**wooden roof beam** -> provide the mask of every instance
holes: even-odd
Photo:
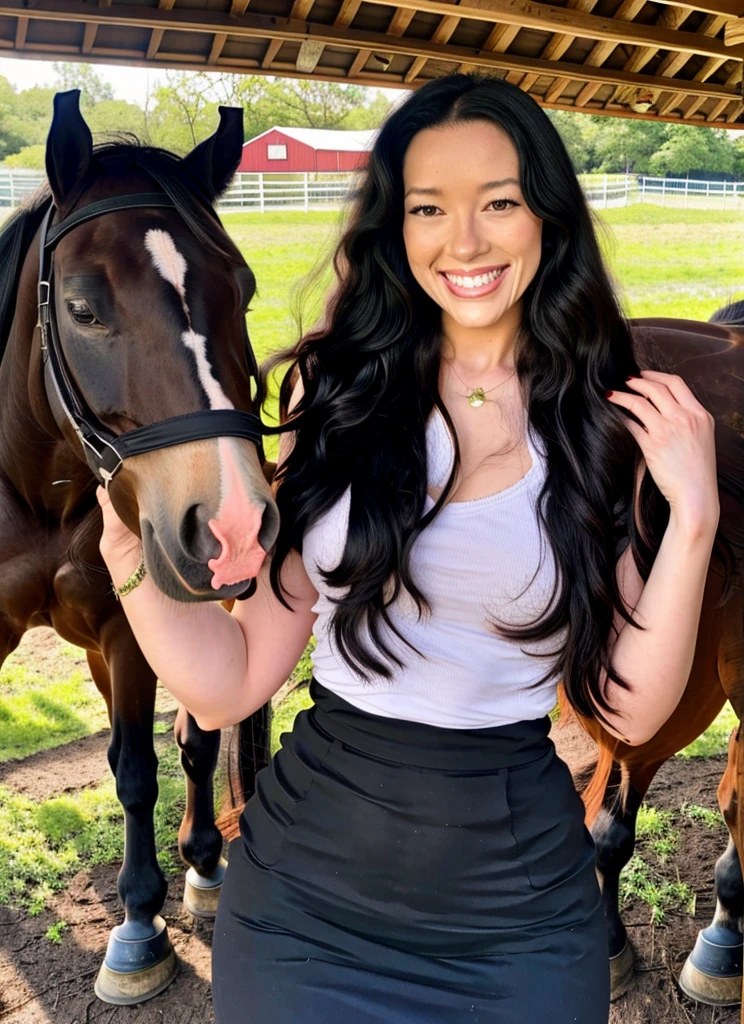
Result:
[[[249,4],[250,0],[232,0],[231,7],[229,14],[229,17],[236,18],[241,18],[244,14]]]
[[[715,122],[723,111],[731,101],[725,100],[720,100],[714,106],[709,113],[705,121],[710,124]]]
[[[435,43],[447,43],[462,19],[456,16],[447,16],[442,18],[439,24],[431,37],[431,41]],[[404,82],[408,84],[414,81],[427,62],[428,58],[424,57],[416,57],[408,71],[404,77]]]
[[[496,21],[553,33],[558,33],[611,42],[675,50],[709,56],[726,56],[744,60],[744,44],[727,47],[723,41],[709,38],[697,32],[680,32],[657,26],[647,26],[526,0],[463,0],[456,8],[459,17],[491,22]],[[236,36],[273,35],[268,26],[281,30],[293,20],[264,15],[245,15],[238,24],[226,14],[183,8],[165,10],[127,4],[105,9],[97,9],[77,0],[35,0],[34,15],[45,20],[75,21],[174,30],[201,32],[227,31]],[[418,10],[443,16],[452,14],[453,5],[439,0],[375,0],[375,4],[410,10],[414,13]],[[317,23],[305,23],[304,34],[311,35],[327,33],[331,27]],[[16,4],[0,3],[0,15],[16,17],[21,10]],[[363,32],[356,36],[374,36],[380,34]],[[297,0],[307,6],[313,0]],[[255,31],[259,23],[264,23],[260,32]],[[170,6],[174,0],[160,0]]]
[[[164,36],[165,30],[160,28],[155,28],[151,33],[146,56],[147,60],[152,60],[157,52],[162,42]],[[174,6],[176,0],[159,0],[158,10],[170,11]]]
[[[29,17],[19,17],[16,24],[15,41],[15,50],[22,50],[25,46],[29,21]]]
[[[595,44],[584,62],[586,66],[601,67],[616,48],[614,43],[601,42]],[[625,0],[615,13],[615,18],[622,20],[632,21],[644,6],[646,0]],[[574,102],[579,106],[583,106],[590,101],[601,87],[601,83],[592,82],[585,85]],[[555,102],[569,84],[571,79],[563,79],[556,81],[549,91],[551,98],[550,102]]]
[[[623,70],[633,73],[641,71],[658,52],[659,47],[649,46],[638,46],[624,65]],[[692,12],[687,8],[675,6],[667,6],[662,12],[656,24],[671,29],[677,30]],[[625,102],[628,98],[630,90],[626,87],[618,85],[613,91],[606,105],[617,102]]]
[[[415,10],[408,10],[396,7],[385,34],[395,38],[402,37],[415,14]],[[362,70],[373,55],[373,50],[361,48],[354,59],[348,74],[348,78],[355,78]]]
[[[655,44],[656,49],[669,49],[714,56],[723,55],[726,51],[726,43],[718,40],[707,40],[700,34],[674,31],[668,27],[662,15],[657,26],[642,25],[615,17],[607,18],[531,0],[458,0],[457,9],[459,17],[477,20],[492,21],[545,31],[568,34],[573,36],[639,46]],[[373,0],[378,5],[413,9],[419,12],[445,15],[451,13],[452,5],[438,0]],[[696,0],[685,7],[685,18],[695,9],[708,10],[704,0]],[[744,9],[744,0],[721,0],[726,6],[741,5]],[[729,56],[744,57],[744,45],[739,53],[729,52]],[[670,15],[669,22],[674,22],[676,15]],[[713,9],[712,13],[723,13]]]
[[[542,59],[556,60],[560,59],[573,43],[576,37],[563,34],[555,34],[539,54]],[[567,8],[578,9],[588,13],[592,11],[598,0],[567,0]],[[518,84],[523,91],[529,92],[537,81],[538,75],[531,73],[524,76]]]
[[[82,54],[89,54],[92,50],[94,45],[98,27],[97,25],[87,24],[85,26],[82,47]],[[109,7],[111,4],[111,0],[98,0],[98,7]]]

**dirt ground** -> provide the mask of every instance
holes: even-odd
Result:
[[[191,919],[181,908],[183,877],[172,882],[164,913],[181,967],[179,975],[167,991],[138,1007],[115,1007],[100,1002],[93,993],[93,983],[104,954],[111,926],[121,922],[116,893],[117,865],[78,872],[65,892],[54,899],[49,910],[34,918],[0,906],[0,1023],[10,1024],[211,1024],[210,971],[211,926]],[[699,930],[710,922],[714,907],[713,872],[715,861],[726,845],[723,834],[683,820],[676,825],[682,832],[678,853],[670,858],[669,873],[688,883],[697,894],[695,919],[681,913],[668,913],[664,926],[650,926],[650,908],[640,903],[627,909],[624,916],[636,954],[638,975],[632,990],[613,1007],[609,1024],[739,1024],[739,1008],[719,1009],[694,1004],[682,995],[674,982]],[[107,774],[105,734],[100,733],[67,745],[63,757],[51,750],[16,763],[0,764],[0,782],[37,799],[104,780]],[[715,790],[724,768],[723,756],[689,761],[676,759],[664,765],[647,796],[650,803],[660,809],[676,810],[684,800],[715,809]],[[61,918],[69,925],[59,946],[44,938],[47,928]],[[158,743],[173,742],[168,736],[158,736]],[[164,719],[173,713],[165,709]]]

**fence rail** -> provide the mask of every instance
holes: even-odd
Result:
[[[581,175],[580,179],[587,199],[593,207],[602,209],[629,205],[640,202],[682,208],[744,210],[744,182],[708,181],[625,175]],[[221,212],[237,211],[298,210],[325,209],[342,206],[353,190],[356,178],[353,174],[317,175],[305,174],[258,174],[242,173],[237,175],[219,204]],[[0,168],[0,207],[15,207],[42,184],[45,176],[43,172]]]

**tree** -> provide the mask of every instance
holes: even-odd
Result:
[[[167,72],[167,85],[155,90],[155,107],[146,120],[149,136],[153,143],[180,155],[184,155],[213,132],[218,121],[217,108],[213,91],[213,84],[208,76],[200,73],[192,74],[185,72]]]
[[[351,130],[367,130],[379,128],[392,109],[392,104],[379,90],[371,100],[364,105],[354,109],[346,116],[340,126],[344,129]]]
[[[364,103],[365,88],[355,85],[343,86],[336,83],[311,80],[274,80],[268,90],[268,98],[277,119],[274,123],[278,125],[333,129],[339,127],[345,118]]]
[[[662,147],[668,137],[669,127],[666,123],[636,119],[614,118],[596,116],[591,118],[593,125],[592,139],[596,160],[596,169],[604,173],[648,173],[653,155]]]
[[[4,166],[12,168],[16,168],[24,170],[45,170],[46,144],[36,144],[24,147],[17,152],[7,157],[4,162]]]
[[[564,111],[547,110],[546,113],[558,131],[567,150],[576,173],[583,173],[592,169],[594,165],[594,157],[593,146],[586,131],[587,121],[586,115]]]
[[[81,93],[81,108],[93,107],[102,101],[114,99],[113,87],[97,74],[92,65],[80,63],[64,63],[54,62],[53,68],[57,76],[54,88],[64,91],[74,89],[79,89]]]
[[[135,104],[122,100],[112,100],[101,101],[85,112],[85,118],[93,134],[96,142],[105,141],[107,136],[115,136],[121,133],[134,136],[141,142],[146,143],[150,142],[145,112],[142,108]]]
[[[732,143],[724,130],[686,125],[670,125],[667,139],[650,160],[650,166],[653,172],[659,174],[689,175],[691,171],[703,173],[712,172],[733,173],[736,154]]]

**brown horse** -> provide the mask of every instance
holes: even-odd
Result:
[[[625,994],[633,978],[633,955],[618,909],[619,874],[634,852],[636,814],[651,782],[663,763],[698,737],[710,725],[728,698],[740,722],[744,714],[744,302],[717,313],[709,325],[680,320],[636,320],[632,324],[638,366],[680,374],[716,419],[716,445],[721,511],[719,531],[707,578],[694,660],[687,687],[674,713],[652,740],[640,746],[627,746],[606,732],[596,721],[579,722],[595,742],[588,769],[577,777],[596,844],[597,862],[609,930],[613,1000]],[[701,932],[680,977],[681,988],[692,999],[715,1005],[730,1005],[742,1000],[742,938],[740,922],[744,913],[744,886],[741,865],[744,854],[744,822],[738,808],[744,792],[744,736],[740,727],[730,737],[728,768],[719,788],[719,803],[730,832],[729,846],[716,865],[717,910],[712,925]],[[562,697],[560,723],[552,732],[559,752],[576,765],[577,751],[571,749],[574,715]]]
[[[246,597],[263,555],[272,546],[278,527],[277,510],[263,472],[258,420],[250,415],[255,364],[245,330],[245,310],[256,289],[253,276],[214,213],[212,203],[228,184],[243,151],[242,112],[222,108],[219,130],[183,160],[151,148],[119,143],[95,148],[74,92],[58,95],[47,147],[49,185],[14,217],[0,234],[0,553],[0,664],[29,627],[49,625],[67,640],[86,649],[92,675],[108,706],[111,725],[109,760],[125,815],[126,845],[117,887],[125,908],[125,922],[113,930],[96,989],[101,998],[118,1003],[141,1001],[168,985],[177,965],[161,916],[167,886],[156,855],[152,814],[158,793],[152,731],[156,681],[130,630],[98,550],[102,522],[95,496],[97,480],[106,482],[119,515],[142,537],[149,571],[164,594],[185,601]],[[224,868],[221,834],[214,824],[212,778],[221,736],[204,732],[182,708],[174,725],[187,785],[186,811],[179,835],[180,855],[189,866],[186,904],[196,914],[213,914]],[[242,763],[247,783],[266,757],[266,712],[245,724]],[[126,440],[123,461],[116,446]]]

